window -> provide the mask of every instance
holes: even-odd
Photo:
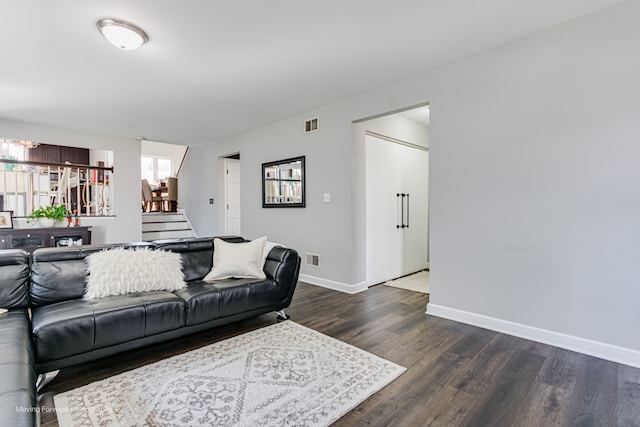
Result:
[[[166,181],[172,174],[172,163],[171,159],[153,156],[141,156],[141,179],[147,179],[148,182],[153,183],[157,183],[161,181]]]
[[[25,148],[9,142],[11,140],[3,139],[0,150],[0,159],[11,160],[26,160],[25,152],[26,150]],[[3,164],[3,169],[10,170],[14,170],[16,164]]]

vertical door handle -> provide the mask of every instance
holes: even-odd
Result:
[[[397,229],[402,228],[408,228],[408,194],[402,193],[397,193],[397,198],[402,198],[399,200],[400,204],[400,221],[396,221],[399,222],[401,223],[396,226]],[[406,219],[407,217],[407,222],[405,225],[405,199],[406,197],[407,208]]]
[[[396,207],[398,207],[398,202],[400,202],[401,210],[403,207],[403,201],[402,201],[399,199],[401,195],[399,194],[401,193],[397,193],[396,198],[397,196]],[[397,229],[401,228],[401,224],[400,226],[399,222],[402,222],[403,214],[401,213],[399,217],[400,217],[400,221],[398,221],[398,212],[396,212],[397,214],[397,223],[396,227]]]
[[[406,196],[406,228],[409,228],[409,193],[407,193]]]

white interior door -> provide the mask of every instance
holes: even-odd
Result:
[[[406,227],[401,232],[403,243],[403,250],[401,276],[412,273],[428,268],[428,151],[420,149],[389,143],[389,144],[397,146],[395,149],[399,158],[399,164],[402,170],[401,176],[402,182],[401,187],[406,195],[404,202],[405,217],[403,223]]]
[[[425,269],[428,262],[428,162],[427,151],[388,141],[368,134],[365,140],[366,176],[366,254],[367,283],[372,285]],[[406,194],[403,199],[399,194]]]
[[[224,163],[225,171],[225,235],[241,235],[241,208],[240,185],[240,160],[232,159],[225,159]]]

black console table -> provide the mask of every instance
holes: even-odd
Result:
[[[91,244],[91,227],[53,227],[51,228],[36,228],[14,229],[0,229],[0,249],[22,249],[26,251],[30,254],[34,250],[40,247],[78,246]]]

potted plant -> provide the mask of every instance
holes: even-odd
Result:
[[[66,205],[54,206],[49,205],[47,206],[43,206],[33,211],[32,214],[26,217],[29,223],[33,223],[39,220],[43,227],[52,227],[57,222],[63,221],[67,213]]]

